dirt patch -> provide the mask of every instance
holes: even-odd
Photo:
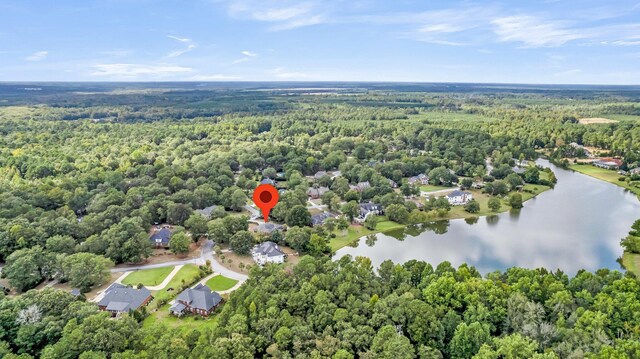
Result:
[[[256,265],[253,259],[250,255],[242,256],[236,254],[229,250],[229,246],[226,244],[221,246],[223,253],[224,259],[220,258],[217,258],[218,262],[222,264],[226,268],[236,272],[247,274],[249,270],[248,266]],[[287,267],[294,266],[299,262],[300,257],[295,250],[286,246],[280,246],[280,248],[287,256],[285,260],[285,264]],[[244,268],[240,270],[240,263],[244,263]],[[232,263],[228,263],[230,259]]]
[[[580,124],[586,124],[584,125],[595,124],[616,123],[619,121],[605,118],[582,118],[578,120]]]

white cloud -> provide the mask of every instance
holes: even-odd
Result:
[[[172,35],[168,35],[167,37],[171,39],[173,39],[180,42],[186,43],[190,43],[192,40],[188,38],[185,38]]]
[[[233,80],[237,80],[242,78],[241,76],[227,75],[219,74],[216,74],[212,75],[198,75],[190,77],[188,80],[197,81],[216,81]]]
[[[576,75],[582,72],[582,70],[580,69],[571,69],[567,70],[554,73],[554,76],[559,77],[567,77]]]
[[[269,29],[273,31],[287,30],[324,23],[329,20],[321,6],[327,4],[314,1],[274,0],[226,0],[227,8],[230,15],[237,18],[246,18],[273,24]]]
[[[191,72],[192,68],[165,64],[140,64],[118,63],[113,64],[98,64],[94,66],[94,71],[91,75],[99,76],[122,77],[126,78],[147,77],[165,77],[171,75],[181,74]]]
[[[42,60],[48,56],[48,51],[38,51],[26,57],[26,60],[29,61],[38,61]]]
[[[233,64],[237,64],[241,63],[246,62],[250,59],[258,56],[257,53],[256,53],[247,50],[241,51],[241,54],[244,56],[233,61]]]
[[[186,47],[181,49],[172,51],[167,54],[166,57],[169,58],[174,58],[182,55],[193,50],[193,49],[197,48],[197,44],[194,43],[191,38],[186,38],[170,35],[167,36],[167,37],[174,40],[178,41],[187,45]]]
[[[491,22],[495,26],[494,31],[500,41],[505,42],[520,42],[526,47],[557,47],[574,40],[586,38],[587,36],[576,31],[565,27],[561,23],[549,21],[544,21],[536,17],[523,15],[521,16],[509,16],[497,18]]]
[[[283,67],[278,67],[271,71],[271,74],[277,78],[282,79],[294,80],[297,79],[309,79],[310,76],[308,74],[301,72],[288,71]]]

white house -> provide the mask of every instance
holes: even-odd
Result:
[[[469,192],[457,190],[456,190],[445,196],[451,205],[464,205],[466,204],[473,199],[473,195]]]
[[[266,241],[254,247],[252,251],[252,256],[255,262],[261,265],[268,263],[284,263],[285,259],[285,253],[280,250],[279,246],[275,243],[270,241]]]
[[[360,211],[359,215],[355,218],[354,217],[355,221],[360,223],[364,222],[369,215],[379,215],[384,213],[384,209],[383,209],[382,205],[377,204],[369,202],[370,203],[361,203],[360,206]]]
[[[423,174],[419,174],[419,175],[411,177],[408,179],[408,183],[411,185],[418,185],[420,184],[425,185],[429,184],[429,178],[427,175]]]

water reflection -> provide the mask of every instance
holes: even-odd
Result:
[[[372,246],[346,247],[338,251],[336,259],[346,254],[369,256],[376,267],[387,258],[399,263],[414,259],[424,260],[435,265],[447,260],[455,266],[466,263],[476,266],[480,272],[485,273],[514,266],[531,268],[544,267],[550,270],[560,269],[571,275],[582,268],[594,271],[599,268],[620,269],[616,259],[623,253],[618,241],[627,234],[631,225],[640,215],[640,203],[634,195],[621,188],[581,174],[560,169],[541,160],[553,169],[558,179],[556,187],[525,203],[524,209],[488,216],[483,220],[462,220],[440,221],[378,235]]]

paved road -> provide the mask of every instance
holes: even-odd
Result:
[[[308,200],[309,206],[306,207],[309,208],[320,210],[325,210],[323,209],[327,208],[327,205],[319,205],[314,203],[310,200]]]
[[[251,213],[251,217],[250,220],[254,220],[261,216],[261,215],[260,211],[253,207],[249,205],[244,205],[243,208],[247,210]]]
[[[171,266],[175,266],[189,264],[194,264],[199,265],[205,263],[199,258],[194,258],[185,260],[178,261],[174,261],[162,263],[142,265],[127,266],[127,267],[112,268],[110,271],[113,273],[120,272],[125,272],[146,269],[158,268]]]
[[[201,258],[203,263],[205,263],[207,259],[211,262],[211,266],[215,273],[219,273],[224,276],[230,278],[238,280],[240,282],[244,282],[248,277],[247,275],[230,270],[221,265],[214,257],[212,249],[214,245],[213,241],[208,240],[202,245]]]

